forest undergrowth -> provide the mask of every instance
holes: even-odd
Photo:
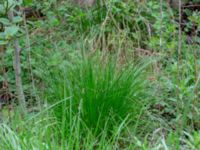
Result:
[[[172,150],[178,149],[189,150],[196,150],[200,149],[200,60],[200,5],[198,1],[189,2],[178,0],[178,7],[165,1],[156,1],[116,0],[98,1],[92,6],[83,6],[69,1],[59,0],[44,1],[32,0],[19,1],[11,0],[4,2],[0,2],[0,113],[0,149],[9,150],[40,150],[44,149],[57,150],[74,149],[95,150],[113,149]]]

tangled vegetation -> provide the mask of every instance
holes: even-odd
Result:
[[[32,150],[48,149],[53,150],[78,149],[111,149],[141,149],[145,150],[154,149],[192,149],[196,150],[200,149],[200,56],[200,3],[196,0],[191,1],[177,0],[166,1],[144,0],[91,0],[82,2],[81,0],[23,0],[6,0],[0,3],[0,149],[11,150]]]

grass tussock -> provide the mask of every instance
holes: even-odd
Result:
[[[102,59],[101,55],[94,55],[86,58],[82,57],[80,61],[77,61],[73,64],[69,62],[69,64],[60,68],[62,69],[54,69],[52,75],[54,75],[49,77],[47,93],[48,97],[47,99],[51,102],[55,102],[66,97],[70,97],[70,99],[63,104],[55,108],[55,113],[59,120],[63,120],[63,114],[67,118],[71,115],[75,114],[80,113],[81,118],[88,128],[93,130],[99,134],[106,126],[107,130],[111,130],[113,127],[113,125],[120,124],[126,117],[131,118],[131,123],[136,122],[138,117],[141,113],[147,102],[147,94],[143,91],[146,91],[147,87],[147,81],[145,80],[145,76],[144,69],[146,65],[124,64],[123,65],[117,64],[116,59],[107,57]],[[67,119],[65,125],[67,126],[69,120]]]

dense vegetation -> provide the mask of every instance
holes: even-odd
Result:
[[[145,150],[154,149],[195,149],[200,149],[200,53],[200,4],[197,0],[191,1],[177,0],[167,1],[143,0],[139,1],[135,0],[99,0],[90,4],[82,3],[78,1],[54,0],[26,0],[22,1],[12,0],[0,2],[0,149],[7,150],[35,150],[49,149],[53,150],[68,149],[131,149],[141,149]]]

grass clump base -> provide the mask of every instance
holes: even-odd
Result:
[[[145,65],[123,64],[118,64],[115,58],[111,57],[102,58],[100,54],[96,55],[86,57],[81,57],[79,61],[74,61],[77,63],[68,63],[60,68],[56,72],[54,68],[52,75],[49,79],[48,84],[48,90],[46,94],[49,95],[49,101],[53,102],[70,97],[69,100],[56,107],[54,112],[58,119],[63,121],[63,117],[66,117],[65,123],[65,128],[68,128],[71,116],[78,113],[80,117],[86,126],[94,132],[94,134],[98,134],[105,129],[111,131],[114,125],[120,124],[125,118],[129,117],[132,123],[137,121],[138,116],[140,115],[143,108],[147,99],[147,95],[143,92],[147,90],[145,88],[145,75],[143,71]]]

